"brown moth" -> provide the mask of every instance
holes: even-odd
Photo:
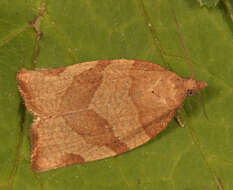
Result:
[[[32,141],[32,167],[35,171],[40,172],[57,168],[72,164],[81,163],[98,160],[117,155],[133,149],[145,143],[154,137],[164,129],[177,113],[186,97],[191,96],[205,87],[207,83],[200,81],[195,81],[193,78],[185,79],[159,65],[150,62],[133,60],[119,59],[121,60],[114,60],[96,61],[81,63],[57,69],[35,70],[27,70],[23,69],[17,73],[17,78],[20,91],[25,101],[27,107],[35,116],[35,120],[32,125],[31,135]]]
[[[17,78],[19,85],[19,89],[24,98],[27,108],[37,117],[32,125],[32,165],[33,169],[39,172],[48,170],[72,164],[97,160],[117,155],[133,149],[145,143],[163,130],[173,118],[187,96],[192,96],[194,92],[198,92],[206,86],[205,82],[182,78],[175,73],[167,70],[161,66],[150,62],[120,59],[122,60],[111,60],[87,62],[57,69],[39,70],[27,70],[23,69],[18,73]]]

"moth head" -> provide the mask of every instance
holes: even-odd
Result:
[[[181,30],[175,14],[174,9],[173,11],[174,19],[177,26],[178,32],[179,30],[180,38],[181,40],[185,50],[185,53],[188,59],[190,67],[192,73],[192,77],[185,82],[186,88],[187,89],[186,94],[188,96],[192,96],[197,92],[200,98],[200,100],[202,104],[203,108],[203,112],[207,119],[208,119],[208,117],[205,110],[205,106],[201,95],[200,90],[205,88],[207,85],[207,83],[202,81],[195,81],[194,78],[194,73],[192,65],[192,61],[186,44]]]
[[[203,81],[196,81],[191,78],[188,79],[187,78],[185,83],[186,89],[186,95],[188,96],[192,96],[197,92],[199,93],[201,89],[204,89],[207,85],[207,83]]]

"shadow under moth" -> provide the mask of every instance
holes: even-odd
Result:
[[[185,79],[159,65],[150,62],[133,60],[120,59],[118,60],[104,60],[81,63],[61,68],[41,70],[27,70],[23,69],[18,72],[17,77],[20,92],[24,98],[26,106],[35,116],[31,131],[32,147],[32,167],[35,171],[40,172],[62,167],[67,165],[81,163],[103,159],[107,157],[115,156],[133,149],[145,143],[154,137],[164,129],[177,113],[186,97],[191,96],[195,93],[206,87],[206,83],[201,81],[195,81],[193,75],[190,79]]]

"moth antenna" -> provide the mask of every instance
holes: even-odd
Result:
[[[177,20],[177,18],[174,10],[172,10],[172,11],[176,25],[180,36],[180,38],[182,42],[183,46],[185,50],[185,53],[188,59],[190,66],[192,74],[192,79],[194,79],[194,73],[193,69],[192,62],[187,46],[183,37],[183,35],[181,29]]]
[[[208,121],[209,119],[206,111],[205,104],[202,97],[200,92],[198,92],[199,98],[200,96],[200,101],[202,105],[203,109],[203,113]]]

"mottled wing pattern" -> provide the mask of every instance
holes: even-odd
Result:
[[[152,88],[158,89],[160,84],[156,81],[165,79],[171,72],[158,65],[147,62],[128,60],[114,60],[112,61],[102,61],[88,62],[58,69],[32,71],[22,70],[18,75],[19,87],[28,108],[32,112],[37,116],[36,120],[32,126],[32,166],[37,171],[44,171],[72,164],[97,160],[123,153],[143,144],[156,135],[162,130],[175,115],[176,109],[169,109],[168,103],[160,97],[153,94],[147,83],[153,82]],[[157,86],[153,86],[155,81]]]
[[[100,144],[105,142],[100,142],[99,136],[102,140],[106,138],[106,135],[111,135],[111,132],[105,130],[105,134],[92,134],[92,132],[98,131],[98,125],[92,126],[92,128],[87,131],[81,132],[85,126],[81,125],[77,132],[74,125],[62,117],[57,117],[52,119],[38,120],[33,124],[32,133],[32,167],[37,171],[44,171],[76,163],[81,163],[94,160],[103,158],[107,156],[113,156],[117,154],[111,148],[115,147],[100,146]],[[97,124],[102,124],[103,120],[99,120]],[[112,135],[112,140],[111,145],[115,139],[114,140],[114,135]],[[82,119],[84,118],[76,117],[76,119]],[[107,139],[104,141],[107,142]],[[120,146],[119,144],[116,145]]]

